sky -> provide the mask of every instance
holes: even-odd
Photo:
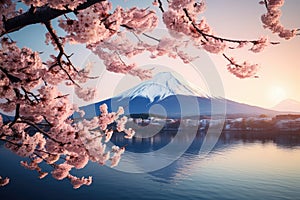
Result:
[[[300,62],[299,58],[300,46],[300,36],[290,41],[285,41],[277,37],[272,36],[271,32],[262,28],[260,20],[261,14],[265,12],[264,7],[257,4],[257,1],[240,1],[230,0],[222,3],[213,1],[207,1],[208,5],[207,14],[207,20],[215,29],[218,34],[230,37],[243,38],[254,38],[263,35],[268,35],[272,41],[278,41],[282,44],[276,46],[270,47],[263,52],[259,54],[239,52],[238,57],[244,59],[260,64],[261,67],[258,73],[259,79],[246,79],[242,80],[234,78],[229,74],[223,66],[225,61],[219,56],[213,56],[214,61],[222,75],[223,82],[227,97],[234,100],[264,107],[271,107],[286,98],[291,98],[300,101]],[[288,28],[300,28],[300,13],[298,12],[300,8],[300,1],[294,0],[286,1],[282,11],[283,14],[281,20],[284,25]],[[213,8],[212,10],[209,9],[210,3]]]
[[[199,59],[193,66],[185,66],[177,60],[173,60],[166,58],[162,58],[155,60],[151,60],[144,56],[135,58],[133,61],[146,68],[163,65],[168,70],[173,70],[180,74],[190,82],[205,90],[212,91],[214,87],[220,87],[219,82],[221,81],[224,92],[225,98],[244,103],[269,108],[275,105],[284,99],[289,98],[300,101],[300,62],[299,58],[300,46],[300,36],[292,40],[288,41],[283,40],[273,35],[270,31],[263,28],[259,17],[266,12],[264,6],[258,4],[259,0],[232,0],[220,1],[212,0],[207,2],[207,8],[204,14],[208,23],[213,29],[216,34],[227,38],[242,39],[256,39],[263,35],[268,35],[271,41],[280,41],[280,45],[272,46],[268,47],[264,52],[258,54],[252,53],[246,50],[238,51],[228,51],[228,54],[235,57],[241,61],[247,60],[253,63],[258,63],[261,67],[258,73],[259,78],[238,79],[226,70],[227,61],[220,55],[212,55],[200,53],[203,60]],[[95,75],[100,77],[97,81],[91,84],[96,84],[99,89],[99,94],[98,99],[105,99],[127,89],[140,81],[130,76],[123,76],[108,72],[104,70],[103,66],[97,67],[94,71]],[[42,25],[38,24],[27,27],[9,35],[21,47],[26,46],[38,51],[44,52],[41,56],[45,59],[52,53],[56,54],[51,46],[46,46],[44,42],[45,29]],[[296,0],[287,0],[282,10],[283,15],[280,21],[288,28],[300,28],[300,1]],[[83,66],[88,62],[95,59],[88,50],[85,49],[83,45],[67,45],[65,50],[69,53],[74,53],[72,62],[77,66]],[[151,1],[128,0],[126,1],[113,1],[115,5],[119,4],[126,7],[134,6],[145,7],[152,6]],[[158,33],[166,31],[160,23]],[[58,35],[64,33],[57,27]],[[98,61],[94,62],[100,65]]]

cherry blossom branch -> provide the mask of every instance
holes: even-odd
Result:
[[[138,38],[138,40],[141,41],[140,38],[137,37],[137,34],[133,31],[135,31],[134,28],[131,27],[125,24],[124,24],[120,25],[120,26],[125,28],[132,32],[137,39]],[[160,42],[160,40],[146,33],[142,33],[143,36],[144,34],[144,36],[154,40],[158,42]]]
[[[1,67],[0,66],[0,70],[4,73],[11,83],[13,83],[21,81],[20,79],[14,76],[9,73],[8,72],[7,70]],[[19,118],[20,116],[20,112],[19,114],[20,109],[20,105],[18,102],[16,105],[15,111],[15,115],[13,121],[10,123],[9,128],[13,126]],[[18,100],[21,96],[20,91],[16,88],[13,89]]]
[[[64,54],[65,53],[64,50],[63,46],[59,40],[58,36],[55,33],[50,21],[48,21],[44,22],[45,25],[52,38],[57,46],[57,47],[59,51],[59,53],[57,57],[58,61],[61,61],[62,57]]]
[[[43,116],[43,118],[47,124],[51,127],[53,127],[53,124],[52,123],[48,121],[46,116]]]
[[[61,10],[55,9],[48,6],[44,6],[35,8],[34,10],[30,9],[26,12],[22,14],[16,16],[10,19],[4,19],[4,27],[5,31],[1,33],[0,32],[0,37],[8,33],[14,32],[23,28],[29,25],[35,24],[38,23],[44,23],[56,18],[62,15],[73,12],[75,13],[81,10],[83,10],[95,4],[106,0],[88,0],[84,3],[83,3],[73,10],[69,9]]]
[[[39,127],[34,123],[25,119],[22,119],[22,120],[15,122],[18,123],[25,123],[31,126],[36,129],[36,130],[40,132],[50,139],[51,140],[61,145],[65,145],[66,144],[53,138],[45,131]]]
[[[46,21],[48,22],[44,22],[45,25],[52,38],[57,46],[59,53],[57,57],[57,61],[59,66],[65,73],[68,77],[68,78],[72,83],[78,87],[80,87],[73,79],[68,72],[63,66],[62,63],[62,56],[67,54],[65,54],[63,46],[59,40],[59,39],[55,33],[50,21]],[[70,61],[68,55],[67,57],[68,61]],[[75,68],[71,63],[71,62],[68,63]]]
[[[10,123],[9,128],[11,128],[17,121],[20,117],[20,103],[17,103],[16,106],[15,111],[15,115],[13,121]],[[14,91],[16,95],[17,99],[20,99],[20,91],[18,89],[14,88]]]
[[[240,43],[238,44],[245,43],[252,43],[254,45],[258,43],[258,41],[256,40],[240,40],[225,38],[217,36],[203,32],[201,29],[199,29],[193,21],[193,20],[190,16],[187,9],[185,8],[183,8],[184,13],[191,23],[194,29],[207,41],[208,41],[208,38],[212,38],[216,40],[224,41],[234,43]],[[274,45],[279,44],[281,43],[277,42],[270,42],[270,44]]]
[[[64,55],[68,62],[77,73],[79,74],[79,72],[75,66],[73,64],[70,59],[73,55],[74,53],[69,54],[71,55],[66,55],[64,52]]]
[[[222,55],[230,64],[235,66],[238,67],[242,67],[242,66],[238,64],[233,62],[232,59],[230,59],[224,52]]]
[[[0,68],[0,69],[6,76],[10,81],[13,85],[13,83],[22,82],[20,81],[22,80],[17,77],[12,75],[5,69],[1,67]]]
[[[28,91],[22,86],[21,88],[25,94],[25,97],[30,101],[32,101],[29,97],[28,95],[32,96],[36,102],[39,102],[41,100],[36,96],[38,95],[36,95],[32,92]]]
[[[254,74],[256,74],[258,70],[258,65],[256,64],[251,64],[247,62],[246,61],[241,64],[239,64],[233,59],[235,58],[230,58],[224,53],[223,52],[223,56],[228,62],[229,60],[228,68],[227,66],[228,71],[237,77],[243,79],[243,78],[247,78],[251,77],[258,78],[258,76]]]
[[[263,0],[265,1],[260,1],[260,4],[264,4],[266,8],[267,12],[261,16],[261,20],[263,24],[263,27],[268,29],[277,34],[280,38],[285,38],[283,39],[287,40],[291,39],[300,34],[298,29],[288,29],[283,26],[280,21],[281,13],[280,9],[284,4],[284,0]]]
[[[54,154],[44,150],[39,149],[35,149],[35,151],[48,154],[48,155],[57,156],[57,154]],[[47,161],[45,160],[41,157],[45,162]],[[41,155],[36,155],[39,156]],[[65,159],[64,157],[63,159]]]
[[[0,137],[0,139],[1,141],[6,142],[15,146],[20,147],[22,144],[15,143],[2,137]]]

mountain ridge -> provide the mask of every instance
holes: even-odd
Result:
[[[209,97],[206,93],[199,88],[196,88],[186,81],[181,77],[177,75],[177,76],[169,72],[162,72],[155,75],[152,79],[145,81],[138,85],[124,92],[117,96],[122,99],[130,96],[131,100],[138,96],[149,98],[152,103],[155,98],[159,97],[159,101],[169,96],[173,95],[177,95],[182,94],[180,95],[194,96]]]
[[[163,72],[154,76],[152,80],[145,81],[138,85],[112,98],[89,105],[81,108],[88,114],[85,117],[89,118],[100,114],[99,106],[104,103],[108,104],[109,111],[115,111],[120,106],[124,107],[125,115],[135,115],[148,113],[150,115],[154,115],[165,116],[169,118],[178,118],[191,116],[212,115],[249,115],[254,116],[264,114],[274,116],[280,112],[236,102],[222,98],[213,97],[206,94],[200,90],[198,90],[190,85],[189,83],[179,76],[175,76],[169,72]],[[224,107],[227,107],[226,113],[225,113]]]
[[[300,113],[300,102],[296,100],[289,98],[284,100],[283,100],[271,108],[271,109],[282,112],[295,112]]]

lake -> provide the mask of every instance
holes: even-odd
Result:
[[[151,153],[173,143],[175,135],[169,131],[148,139],[142,139],[136,138],[130,141],[124,139],[117,135],[112,140],[115,144],[126,145],[126,151],[118,167],[114,169],[91,162],[86,168],[78,171],[76,175],[93,175],[93,182],[91,186],[84,186],[79,189],[74,190],[68,180],[58,181],[49,176],[42,180],[38,179],[36,172],[26,170],[18,164],[22,160],[1,146],[0,151],[0,176],[10,176],[10,184],[5,187],[0,188],[0,200],[13,199],[130,199],[220,199],[224,200],[228,199],[300,199],[300,133],[271,133],[253,132],[247,133],[233,132],[222,133],[217,143],[210,153],[202,156],[200,149],[205,135],[199,133],[192,139],[191,144],[180,157],[166,167],[143,173],[129,173],[124,171],[134,171],[136,166],[142,166],[136,162],[155,167],[169,159],[171,161],[175,155],[163,154],[159,156]],[[176,145],[179,149],[189,138],[181,138]]]

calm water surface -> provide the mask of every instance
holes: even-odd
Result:
[[[12,183],[0,189],[0,200],[13,199],[118,199],[236,199],[300,199],[300,134],[262,134],[252,133],[244,134],[230,133],[222,135],[213,151],[206,157],[200,156],[199,151],[203,137],[198,135],[190,147],[179,159],[163,169],[148,173],[127,173],[106,167],[102,167],[94,163],[90,163],[86,168],[78,171],[77,175],[93,175],[93,184],[89,186],[84,186],[77,190],[72,189],[71,185],[67,180],[59,181],[54,180],[50,175],[43,180],[38,180],[36,172],[23,169],[19,164],[20,158],[1,147],[0,152],[0,176],[10,176]],[[132,141],[128,144],[127,151],[138,152],[148,149],[155,149],[162,145],[172,142],[172,137],[166,134],[154,142],[146,141]],[[123,159],[120,164],[127,165],[130,161]],[[120,143],[127,142],[116,138],[114,140]]]

